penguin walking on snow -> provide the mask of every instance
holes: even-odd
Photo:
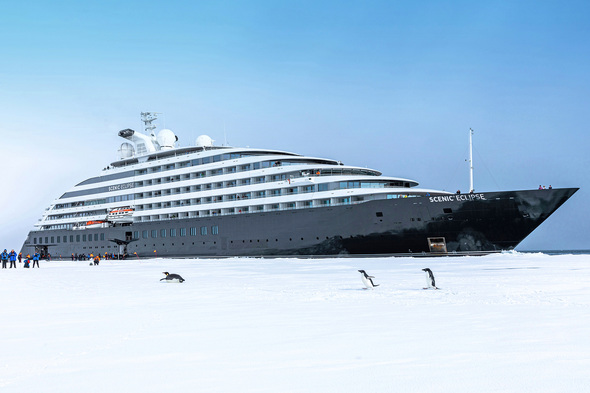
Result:
[[[163,272],[163,275],[164,273],[166,277],[162,278],[160,281],[164,280],[167,282],[177,282],[181,283],[185,281],[180,275],[176,274],[171,274],[167,272]]]
[[[363,270],[357,270],[362,274],[361,277],[363,283],[367,289],[372,289],[377,286],[379,286],[379,284],[374,284],[373,280],[371,279],[375,278],[374,276],[370,276]]]
[[[421,270],[425,272],[426,272],[426,279],[427,287],[423,289],[430,289],[428,288],[438,289],[436,286],[434,276],[432,272],[429,268],[425,268]]]

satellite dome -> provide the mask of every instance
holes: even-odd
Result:
[[[129,143],[122,143],[119,150],[120,154],[120,158],[123,159],[129,158],[133,156],[135,152],[134,149],[133,145]]]
[[[208,136],[206,135],[202,135],[196,138],[196,146],[199,147],[209,147],[213,146],[213,144],[214,140]]]
[[[161,148],[161,149],[165,150],[172,149],[174,145],[174,144],[177,140],[177,138],[173,132],[171,130],[167,129],[163,129],[158,133],[157,137],[157,141]]]

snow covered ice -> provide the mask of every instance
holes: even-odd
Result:
[[[87,262],[41,261],[41,269],[7,269],[0,271],[1,316],[0,355],[0,392],[158,392],[175,391],[214,392],[589,392],[590,378],[590,256],[507,253],[482,257],[441,258],[227,259],[168,259],[101,261],[100,266],[89,266]],[[373,290],[364,290],[358,269],[364,269],[381,285]],[[439,290],[424,290],[424,267],[432,268]],[[164,271],[180,274],[186,281],[180,284],[160,282]]]

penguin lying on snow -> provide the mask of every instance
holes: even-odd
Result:
[[[377,286],[379,286],[379,284],[374,284],[372,280],[372,279],[376,277],[370,276],[363,270],[357,270],[362,274],[361,277],[362,281],[364,285],[365,285],[367,289],[372,289]]]
[[[167,272],[163,272],[163,275],[164,273],[166,277],[162,278],[160,281],[164,280],[167,282],[177,282],[181,283],[185,281],[180,275],[176,274],[171,274]]]
[[[425,268],[421,270],[425,272],[426,272],[426,277],[427,287],[423,289],[430,289],[428,288],[438,289],[436,286],[434,276],[432,272],[429,268]]]

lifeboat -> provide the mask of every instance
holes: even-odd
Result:
[[[107,215],[107,220],[111,222],[121,223],[128,222],[133,222],[133,215],[134,209],[131,207],[122,207],[120,208],[116,208],[110,211]]]
[[[92,220],[90,221],[84,222],[76,224],[73,228],[75,230],[87,229],[94,228],[102,228],[107,227],[109,226],[108,222],[107,222],[103,220]]]
[[[85,225],[87,229],[88,228],[98,228],[107,226],[107,222],[102,220],[94,220],[92,221],[87,221]]]

